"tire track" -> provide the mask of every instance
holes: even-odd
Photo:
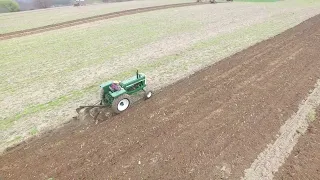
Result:
[[[85,18],[78,19],[70,21],[59,23],[54,24],[40,27],[34,28],[18,31],[8,33],[0,34],[0,41],[3,40],[9,39],[36,34],[44,32],[49,31],[65,28],[78,25],[92,22],[102,20],[114,18],[124,16],[136,14],[153,11],[174,8],[192,6],[206,4],[208,3],[198,3],[194,2],[196,3],[184,3],[165,5],[149,7],[133,9],[122,11],[104,14]]]

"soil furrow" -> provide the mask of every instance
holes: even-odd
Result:
[[[177,4],[174,4],[158,6],[141,8],[133,9],[117,12],[109,13],[101,15],[89,17],[60,23],[44,26],[36,28],[29,29],[18,31],[8,33],[0,34],[0,40],[10,39],[13,38],[36,34],[48,31],[50,31],[64,28],[78,25],[92,22],[101,20],[114,18],[124,16],[141,13],[165,9],[182,7],[198,5],[202,4],[204,3],[181,3]]]

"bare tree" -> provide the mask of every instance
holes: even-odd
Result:
[[[38,8],[50,8],[48,7],[52,6],[52,0],[34,0],[35,6]]]

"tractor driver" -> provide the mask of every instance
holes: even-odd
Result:
[[[110,86],[110,87],[114,93],[115,92],[121,90],[120,82],[118,81],[113,81],[113,82]]]

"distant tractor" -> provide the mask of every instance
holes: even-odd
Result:
[[[139,73],[137,70],[136,75],[121,82],[113,81],[109,81],[102,84],[100,86],[101,91],[100,92],[100,105],[86,106],[81,106],[77,109],[78,113],[82,108],[91,107],[91,108],[96,107],[111,107],[112,111],[118,114],[124,111],[129,108],[132,102],[131,103],[131,98],[130,96],[138,93],[143,91],[144,93],[144,99],[149,99],[152,95],[152,91],[148,90],[146,81],[146,77],[143,73]]]
[[[85,5],[85,0],[75,0],[74,5],[75,6],[85,6],[86,4]]]
[[[216,0],[209,0],[210,3],[216,3]],[[197,0],[197,2],[203,2],[207,0],[205,0]],[[232,0],[226,0],[226,1],[230,2],[228,1],[234,1]]]

